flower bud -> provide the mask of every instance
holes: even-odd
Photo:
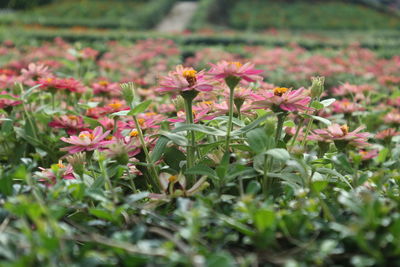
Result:
[[[133,82],[127,82],[129,83],[124,83],[120,84],[121,90],[122,88],[122,93],[123,97],[129,106],[132,108],[133,104],[134,104],[133,102],[135,98],[135,86]]]
[[[77,153],[76,153],[67,157],[66,158],[67,162],[72,165],[73,168],[75,172],[81,176],[82,176],[83,173],[85,168],[86,158],[86,153],[84,152],[79,152]]]
[[[320,77],[316,76],[318,77],[312,77],[311,79],[312,83],[311,88],[311,97],[314,98],[319,98],[323,92],[324,90],[324,85],[325,77]]]
[[[184,100],[182,96],[177,96],[176,98],[172,100],[173,104],[175,107],[176,111],[184,110],[185,105]]]

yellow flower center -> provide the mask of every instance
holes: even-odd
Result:
[[[213,103],[213,101],[204,101],[200,103],[207,105],[212,105]]]
[[[147,116],[153,116],[157,114],[153,112],[149,112],[144,114]]]
[[[363,156],[365,156],[369,153],[366,151],[360,151],[359,154]]]
[[[61,168],[65,168],[65,166],[60,159],[59,162],[57,164],[58,167]]]
[[[68,115],[68,118],[71,120],[78,120],[78,117],[74,115]]]
[[[138,136],[139,132],[136,130],[132,130],[134,131],[131,131],[130,135],[131,137],[135,137]]]
[[[102,80],[97,83],[102,86],[105,86],[109,85],[109,82],[105,80]]]
[[[274,95],[277,96],[281,96],[289,90],[288,88],[284,87],[278,87],[274,89]]]
[[[81,133],[80,135],[79,133],[79,138],[82,138],[83,139],[87,137],[91,140],[92,140],[96,137],[91,133]]]
[[[229,64],[234,65],[239,68],[242,66],[242,63],[241,63],[237,61],[235,62],[229,62]]]
[[[50,83],[51,82],[53,81],[53,78],[47,78],[46,81]]]
[[[176,175],[173,175],[169,177],[168,180],[170,183],[176,182],[178,178]]]
[[[191,70],[187,70],[183,71],[182,76],[186,79],[189,84],[189,86],[192,86],[196,84],[197,80],[196,75],[197,73],[198,72],[192,69]]]
[[[139,120],[138,118],[138,122],[140,126],[143,126],[145,122],[145,119],[141,118]]]
[[[111,103],[107,105],[113,108],[113,109],[117,109],[121,107],[122,107],[122,103],[120,102],[114,102],[116,103]]]
[[[343,125],[339,128],[342,130],[343,136],[347,135],[349,131],[349,127],[347,125]]]

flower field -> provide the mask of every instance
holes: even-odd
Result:
[[[101,43],[70,43],[58,37],[52,41],[28,45],[4,41],[0,48],[0,266],[7,266],[355,266],[400,266],[400,89],[400,56],[384,56],[355,44],[309,50],[295,43],[280,47],[247,45],[229,52],[217,47],[196,47],[188,52],[173,40],[150,38],[134,42],[112,41]]]

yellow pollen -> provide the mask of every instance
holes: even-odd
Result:
[[[343,125],[339,128],[342,130],[343,136],[347,135],[349,131],[349,127],[347,125]]]
[[[211,105],[213,104],[213,101],[205,101],[201,102],[202,104]]]
[[[78,117],[74,115],[68,115],[68,118],[71,120],[78,120]]]
[[[82,133],[79,135],[80,136],[78,137],[83,139],[87,137],[91,140],[93,140],[95,138],[93,134],[91,133]]]
[[[189,84],[189,86],[192,86],[196,84],[197,80],[196,75],[197,71],[190,69],[192,70],[187,70],[183,71],[182,76],[186,79]]]
[[[105,80],[102,80],[97,83],[100,85],[105,86],[109,85],[109,82]]]
[[[111,103],[107,105],[113,108],[113,109],[117,109],[121,107],[122,107],[122,103],[118,102],[114,102],[116,103]]]
[[[58,167],[61,168],[65,168],[65,166],[60,159],[59,162],[57,164]]]
[[[237,61],[235,62],[229,62],[229,64],[236,65],[239,69],[242,65],[243,64]]]
[[[131,137],[135,137],[138,136],[139,132],[136,130],[132,130],[134,131],[131,131],[130,135]]]
[[[170,183],[175,182],[176,182],[178,177],[175,175],[173,175],[169,177],[168,180]]]
[[[47,78],[46,81],[48,82],[52,82],[53,80],[53,78]]]
[[[138,118],[138,122],[140,126],[143,126],[145,122],[145,119],[141,118],[139,120]]]
[[[108,140],[112,140],[113,136],[111,135],[108,136],[104,139]]]
[[[144,114],[147,116],[152,116],[157,115],[157,114],[153,112],[149,112]]]
[[[277,96],[281,96],[289,90],[288,88],[282,87],[278,87],[274,89],[274,95]]]
[[[367,155],[369,153],[366,151],[360,151],[359,154],[361,154],[363,156]]]

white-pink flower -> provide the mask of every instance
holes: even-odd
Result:
[[[103,132],[102,127],[98,126],[92,132],[86,131],[80,132],[79,136],[71,136],[68,138],[62,137],[61,140],[72,145],[67,147],[61,148],[62,151],[67,151],[71,154],[84,151],[92,151],[97,149],[105,147],[103,146],[116,142],[112,140],[104,140],[109,135],[110,131]]]

